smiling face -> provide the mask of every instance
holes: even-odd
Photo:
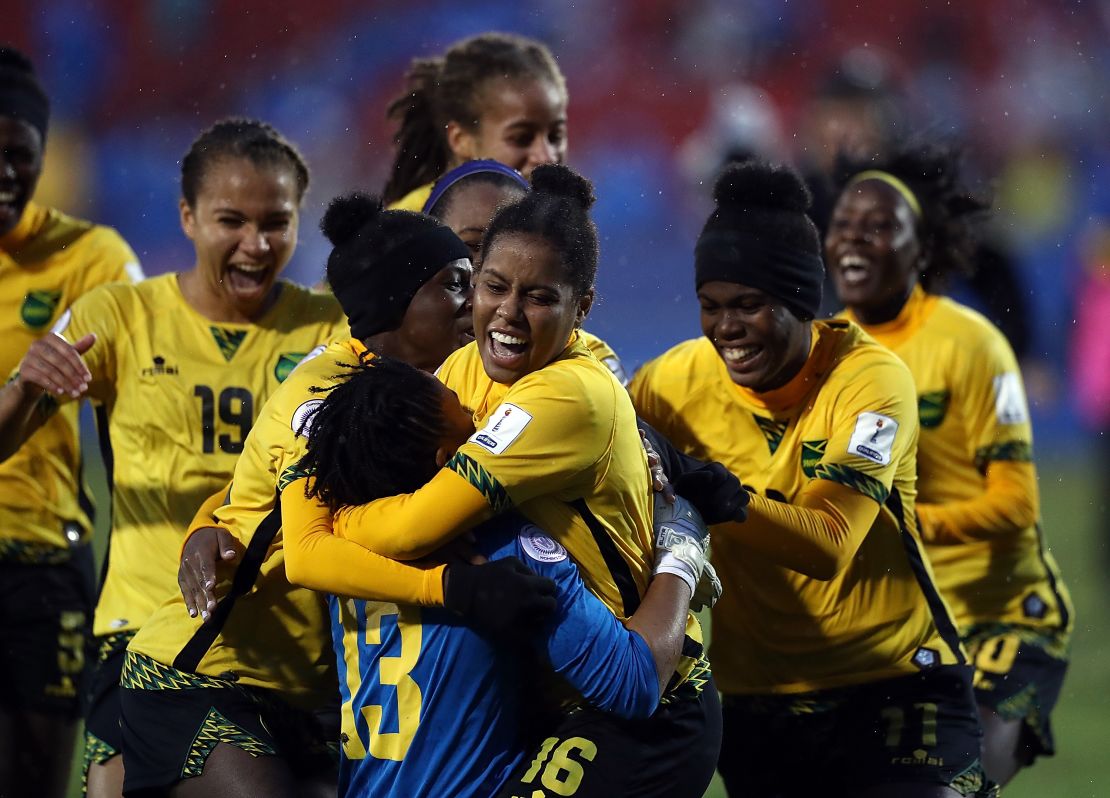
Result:
[[[43,168],[43,142],[38,130],[25,121],[6,115],[0,115],[0,236],[7,234],[16,227],[26,206],[33,194]]]
[[[451,189],[450,205],[440,219],[465,243],[472,253],[471,258],[476,269],[481,269],[481,247],[482,239],[497,208],[501,205],[516,201],[526,193],[523,187],[513,186],[501,186],[487,182],[475,180]]]
[[[727,281],[708,281],[699,287],[697,293],[701,309],[701,324],[704,335],[712,341],[722,359],[733,382],[754,391],[764,392],[783,386],[799,372],[808,357],[811,337],[810,323],[801,321],[784,305],[758,289]]]
[[[472,270],[469,260],[461,259],[450,263],[440,270],[419,289],[412,299],[398,328],[388,333],[388,339],[382,343],[382,352],[425,371],[434,371],[453,351],[474,339],[470,301]]]
[[[443,425],[439,448],[436,455],[436,465],[442,467],[467,440],[475,431],[472,415],[462,406],[456,394],[429,374],[429,378],[436,381],[441,399],[442,419]]]
[[[563,351],[573,330],[586,317],[593,300],[592,289],[583,296],[577,296],[558,253],[543,238],[533,235],[507,233],[496,236],[475,281],[474,298],[474,329],[486,374],[497,383],[511,384],[522,377],[547,365]]]
[[[196,273],[210,301],[228,308],[247,319],[254,319],[267,308],[273,297],[276,281],[296,248],[298,224],[298,185],[293,169],[280,166],[257,166],[247,159],[229,158],[210,165],[206,170],[193,208],[183,199],[180,204],[182,228],[193,242],[197,256]]]
[[[918,280],[923,256],[921,243],[918,237],[914,212],[907,202],[894,188],[879,180],[866,180],[850,186],[840,195],[834,208],[825,242],[826,258],[839,299],[865,324],[883,323],[896,317]]]
[[[528,177],[537,165],[552,163],[561,163],[565,160],[567,147],[567,96],[556,85],[547,80],[532,78],[498,78],[487,81],[480,91],[477,101],[480,111],[476,127],[469,127],[462,120],[449,122],[447,126],[447,141],[453,157],[452,167],[474,159],[492,159],[511,167]]]

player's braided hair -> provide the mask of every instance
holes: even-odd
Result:
[[[532,191],[516,202],[501,208],[493,218],[483,239],[482,251],[488,254],[498,236],[513,234],[535,235],[544,238],[558,253],[578,299],[594,286],[599,255],[598,232],[588,213],[595,199],[591,182],[564,165],[546,164],[537,167],[532,173]]]
[[[440,393],[435,378],[403,362],[384,356],[354,365],[342,381],[330,389],[312,388],[314,392],[326,394],[323,402],[306,420],[307,452],[299,465],[313,477],[305,494],[317,498],[334,511],[343,506],[363,504],[382,497],[414,492],[437,473],[436,453],[445,432]]]
[[[445,134],[445,126],[452,121],[471,129],[477,128],[482,117],[481,94],[489,80],[530,78],[549,82],[566,96],[565,80],[548,48],[538,41],[517,35],[490,32],[465,39],[453,45],[440,57],[414,60],[405,76],[406,90],[387,107],[387,118],[399,124],[393,138],[396,148],[395,160],[383,192],[383,201],[389,205],[416,188],[434,180],[447,169],[450,153]]]
[[[927,258],[921,277],[922,286],[929,292],[943,291],[952,275],[970,275],[974,270],[975,239],[973,233],[974,224],[989,207],[989,202],[973,193],[961,180],[963,152],[955,145],[903,141],[891,148],[885,155],[864,161],[854,161],[843,157],[838,160],[836,174],[840,192],[855,173],[873,169],[888,172],[906,184],[914,194],[921,206],[922,212],[917,224],[918,237]]]
[[[270,167],[279,166],[289,168],[296,177],[298,202],[302,199],[309,185],[309,170],[303,157],[296,147],[269,124],[257,120],[242,118],[229,118],[216,123],[200,134],[182,160],[181,173],[181,185],[182,195],[190,207],[195,207],[198,191],[209,169],[218,161],[229,158],[245,158],[258,167]]]

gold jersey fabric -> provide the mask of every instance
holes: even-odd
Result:
[[[102,284],[143,279],[136,255],[115,230],[66,216],[59,211],[28,203],[16,228],[0,239],[0,334],[5,342],[0,351],[0,374],[11,374],[32,343],[50,330],[53,323],[80,296]],[[24,546],[64,549],[70,545],[63,530],[64,526],[84,537],[91,529],[90,509],[81,484],[77,405],[61,407],[12,457],[0,465],[0,557],[20,552]]]
[[[278,690],[295,702],[307,706],[323,706],[336,697],[335,655],[332,651],[328,610],[322,594],[290,584],[287,578],[280,497],[285,489],[304,492],[304,481],[297,464],[305,454],[307,439],[299,434],[307,416],[323,399],[310,389],[334,385],[366,351],[358,341],[347,339],[333,343],[300,365],[266,402],[237,463],[227,500],[214,512],[214,520],[235,535],[246,547],[233,580],[244,587],[239,595],[223,598],[209,623],[190,618],[178,590],[153,614],[133,640],[129,648],[178,669],[218,678],[234,673],[237,683]]]
[[[869,496],[883,507],[845,568],[825,582],[785,568],[732,540],[726,524],[713,533],[712,555],[725,589],[713,612],[713,640],[710,655],[717,684],[724,693],[797,693],[868,682],[915,672],[920,668],[963,661],[955,629],[923,556],[914,521],[914,488],[917,429],[912,378],[902,362],[847,322],[815,322],[813,350],[801,372],[784,387],[758,394],[733,383],[719,354],[707,338],[686,341],[644,366],[632,381],[631,392],[640,415],[690,455],[720,461],[759,495],[791,503],[812,479],[829,480]]]
[[[430,196],[435,182],[430,182],[415,189],[399,199],[390,204],[387,208],[389,210],[403,210],[417,212],[422,212],[425,204]]]
[[[907,364],[916,382],[921,431],[918,453],[919,503],[940,506],[981,498],[986,490],[986,470],[992,462],[1032,462],[1032,432],[1017,360],[1002,333],[978,313],[947,298],[927,294],[918,286],[894,321],[863,328]],[[1070,599],[1055,562],[1045,547],[1038,523],[1019,529],[1007,529],[986,539],[968,540],[949,545],[925,545],[939,586],[962,630],[983,622],[1019,623],[1046,630],[1070,631],[1073,614]]]
[[[619,357],[615,351],[607,342],[595,335],[584,330],[580,330],[579,335],[582,342],[595,358],[608,368],[623,386],[627,386],[628,382],[627,374]]]
[[[257,324],[214,323],[197,313],[184,299],[174,273],[133,285],[120,284],[101,287],[79,299],[60,319],[55,329],[72,343],[91,331],[98,339],[83,357],[92,375],[88,396],[94,402],[112,493],[112,520],[107,569],[93,625],[96,636],[137,629],[169,594],[177,591],[176,578],[181,541],[199,505],[228,481],[260,406],[311,349],[346,333],[346,320],[335,299],[283,281],[277,302]]]
[[[585,584],[623,621],[636,610],[650,580],[653,560],[652,503],[644,450],[636,426],[635,412],[625,390],[591,352],[581,333],[576,332],[567,348],[555,361],[509,385],[495,383],[486,374],[475,342],[454,353],[439,370],[439,377],[472,413],[477,432],[458,452],[450,465],[486,495],[494,509],[511,504],[566,548],[580,569]],[[687,620],[687,646],[677,672],[685,680],[701,655],[702,631],[692,613]]]

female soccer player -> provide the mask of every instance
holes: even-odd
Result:
[[[338,692],[323,596],[290,583],[313,581],[294,569],[288,552],[300,546],[294,522],[306,502],[300,461],[304,453],[306,419],[322,399],[312,388],[336,383],[366,356],[388,355],[430,373],[472,333],[469,304],[471,270],[467,248],[447,227],[425,216],[404,211],[384,212],[376,199],[355,194],[332,202],[321,226],[334,245],[328,264],[328,278],[350,321],[352,337],[332,344],[302,363],[264,405],[239,457],[230,489],[217,496],[218,509],[205,509],[183,549],[181,583],[185,596],[177,594],[158,609],[131,643],[123,671],[123,731],[128,791],[175,789],[178,794],[219,795],[246,788],[253,794],[297,795],[299,790],[335,794],[334,771],[325,749],[340,736],[334,706]],[[415,566],[387,561],[347,541],[330,537],[309,552],[306,574],[314,567],[329,573],[351,568],[355,576],[336,587],[345,597],[368,598],[363,574],[374,574],[372,596],[412,605],[445,606],[472,621],[508,624],[520,615],[534,615],[551,599],[540,594],[535,575],[500,562],[485,566],[451,565],[448,578],[443,563]],[[226,596],[214,601],[216,573],[198,571],[210,567],[215,545],[241,547]]]
[[[76,405],[67,405],[49,417],[24,447],[0,466],[0,584],[4,585],[0,611],[0,669],[4,674],[4,689],[0,697],[0,746],[6,753],[0,760],[0,794],[62,796],[68,783],[95,599],[92,553],[88,543],[93,511],[81,483]],[[142,279],[136,255],[114,230],[74,218],[31,202],[43,165],[43,154],[49,118],[49,100],[26,57],[11,48],[0,48],[0,305],[4,308],[0,373],[6,377],[17,367],[21,353],[45,333],[75,299],[100,284]]]
[[[716,208],[705,224],[695,251],[695,274],[704,337],[680,344],[644,367],[632,382],[632,396],[641,415],[688,453],[721,461],[754,488],[746,523],[715,526],[713,556],[726,590],[713,612],[713,662],[723,693],[725,729],[719,768],[731,795],[953,796],[974,794],[983,784],[979,758],[980,731],[971,691],[971,673],[961,654],[954,627],[920,551],[914,520],[914,480],[917,425],[912,377],[899,359],[846,322],[814,322],[824,273],[817,231],[805,214],[810,198],[798,176],[786,168],[753,163],[728,168],[715,187]]]
[[[475,345],[465,347],[447,360],[438,375],[457,394],[480,428],[423,489],[342,511],[336,516],[335,533],[388,556],[409,560],[422,557],[481,522],[515,507],[569,551],[589,588],[622,620],[629,618],[641,601],[651,570],[651,502],[634,412],[626,394],[584,346],[577,330],[591,307],[598,252],[596,229],[587,214],[594,197],[589,183],[563,166],[544,165],[533,172],[533,192],[496,213],[483,242],[484,259],[474,287]],[[609,776],[621,775],[628,794],[701,795],[711,775],[719,712],[700,644],[700,628],[690,615],[683,658],[661,709],[648,721],[642,746],[627,746],[627,739],[598,721],[589,732],[598,754],[588,765],[578,795],[588,795]],[[552,736],[555,741],[587,733],[560,730]],[[509,781],[508,793],[528,787],[524,779]],[[538,769],[551,753],[550,749],[537,753]],[[595,721],[583,712],[577,720]]]
[[[854,169],[836,203],[825,245],[835,287],[849,318],[905,361],[916,382],[921,431],[918,453],[918,521],[937,584],[952,610],[963,641],[977,670],[975,685],[984,731],[984,764],[989,778],[1003,785],[1038,755],[1053,754],[1050,715],[1061,689],[1073,616],[1069,597],[1041,534],[1030,422],[1017,362],[1003,334],[981,315],[937,293],[947,276],[970,265],[969,217],[985,208],[960,184],[957,153],[950,149],[903,146],[883,161]]]
[[[298,211],[310,174],[296,149],[269,125],[251,120],[227,120],[203,132],[182,161],[181,226],[196,248],[193,268],[140,283],[102,287],[77,300],[55,327],[56,334],[33,343],[20,364],[20,376],[0,393],[0,435],[6,451],[13,451],[42,424],[44,406],[85,396],[95,401],[112,491],[113,517],[109,558],[93,625],[101,648],[86,725],[90,795],[119,795],[121,779],[118,687],[126,642],[173,589],[183,531],[202,500],[227,481],[260,406],[306,352],[346,331],[344,315],[333,298],[317,295],[278,277],[296,248]]]
[[[482,259],[481,243],[489,224],[498,208],[520,199],[530,190],[530,185],[517,171],[493,160],[477,160],[467,162],[451,170],[436,181],[423,209],[425,213],[441,220],[459,236],[471,251],[474,268],[480,271]],[[623,384],[627,384],[626,372],[616,352],[602,339],[584,330],[579,330],[580,336],[587,347]]]
[[[524,759],[526,737],[519,715],[543,703],[542,695],[524,694],[524,682],[544,683],[547,668],[531,665],[536,655],[597,708],[624,718],[646,718],[652,713],[679,657],[692,588],[698,577],[696,566],[685,581],[665,569],[655,575],[641,605],[625,627],[583,585],[565,549],[517,513],[507,513],[475,529],[475,549],[494,560],[516,557],[555,581],[555,614],[515,633],[515,649],[477,635],[440,610],[329,597],[343,695],[353,721],[344,738],[340,795],[444,795],[489,798]],[[302,469],[310,474],[310,493],[326,501],[325,517],[338,508],[418,489],[473,431],[470,417],[450,390],[433,378],[389,358],[373,358],[336,384],[313,415]],[[576,771],[553,764],[532,769],[532,789],[554,787],[561,795],[574,793]],[[683,529],[690,540],[703,540],[706,531],[692,512],[688,517],[671,515],[668,528]],[[580,739],[556,752],[555,760],[564,764],[572,754],[592,758],[590,743]],[[396,701],[397,733],[381,734],[396,725],[390,716]],[[394,657],[400,658],[404,675],[399,679]],[[287,490],[305,490],[303,479]]]
[[[394,139],[397,148],[393,167],[383,193],[385,201],[398,209],[419,210],[425,205],[434,181],[448,170],[472,159],[494,159],[522,173],[526,179],[537,165],[563,162],[567,145],[566,124],[567,92],[564,78],[549,50],[538,41],[510,34],[484,33],[453,44],[442,57],[414,60],[406,76],[407,90],[391,103],[386,114],[399,124]]]

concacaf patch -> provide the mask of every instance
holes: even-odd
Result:
[[[848,446],[848,453],[853,454],[883,465],[888,465],[891,461],[893,445],[898,428],[898,422],[891,418],[874,412],[863,412],[859,416]]]
[[[294,433],[298,436],[308,438],[310,434],[312,416],[318,407],[323,404],[324,399],[314,399],[303,402],[295,411],[291,420],[291,427]]]
[[[518,406],[510,403],[503,403],[490,415],[484,427],[469,438],[471,442],[477,443],[494,454],[499,454],[505,451],[520,435],[532,419],[531,415]]]
[[[1022,424],[1027,422],[1029,418],[1026,400],[1020,376],[1015,372],[1007,372],[997,376],[993,380],[996,414],[999,423],[1005,425]]]
[[[521,530],[518,536],[521,545],[524,551],[530,558],[539,562],[550,563],[559,562],[567,559],[567,551],[561,544],[546,535],[537,526],[527,523]]]

